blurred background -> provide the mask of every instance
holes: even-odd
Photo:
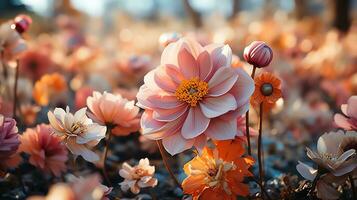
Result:
[[[284,174],[297,174],[295,166],[298,160],[306,161],[305,146],[315,148],[318,136],[337,127],[333,122],[333,114],[341,112],[340,107],[351,96],[357,94],[357,0],[89,0],[0,0],[0,16],[1,22],[11,19],[18,14],[23,13],[31,16],[33,21],[29,32],[23,35],[29,47],[21,62],[18,94],[22,105],[34,104],[31,91],[34,83],[47,73],[58,72],[64,75],[68,83],[69,91],[63,95],[54,95],[50,105],[44,106],[31,123],[19,125],[21,131],[38,123],[47,122],[47,110],[68,105],[72,108],[77,109],[85,106],[85,99],[94,90],[118,93],[129,99],[133,100],[145,74],[160,63],[160,56],[164,46],[182,36],[192,36],[203,45],[211,43],[225,43],[230,45],[234,53],[232,67],[242,67],[251,74],[251,66],[244,62],[242,56],[244,47],[255,40],[262,40],[271,46],[274,52],[274,58],[270,66],[259,71],[271,71],[282,79],[283,98],[279,100],[264,124],[264,142],[267,178],[273,180],[268,184],[278,184],[276,180]],[[117,176],[116,167],[122,161],[147,157],[160,162],[155,143],[142,137],[138,132],[124,138],[116,138],[113,152],[109,159],[113,177]],[[175,158],[176,170],[181,181],[185,176],[181,168],[193,155],[183,154]],[[251,114],[251,127],[257,129],[257,116],[254,110]],[[159,183],[168,177],[164,169],[158,171]],[[166,191],[168,187],[162,183],[156,191]],[[3,97],[3,101],[10,104],[12,99]],[[7,106],[2,106],[0,113],[6,113]],[[175,194],[175,191],[168,191],[168,196]],[[29,185],[35,184],[29,177]]]

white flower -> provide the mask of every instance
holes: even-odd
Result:
[[[106,133],[106,127],[97,124],[92,122],[92,120],[87,117],[86,112],[86,108],[83,108],[77,111],[74,115],[69,112],[69,108],[67,105],[66,111],[61,108],[56,108],[53,113],[50,110],[48,113],[48,117],[50,124],[54,130],[55,133],[63,139],[63,141],[69,150],[75,155],[80,155],[86,160],[90,162],[94,162],[99,160],[99,156],[89,149],[98,144],[100,140],[104,138]]]
[[[336,176],[341,176],[350,172],[354,170],[357,166],[357,159],[355,158],[356,152],[355,148],[345,149],[349,146],[343,147],[340,145],[346,145],[345,143],[352,138],[356,138],[356,133],[347,132],[346,134],[342,131],[338,131],[336,132],[330,132],[323,135],[318,139],[317,148],[317,152],[313,152],[311,149],[307,148],[307,153],[308,157],[318,164],[321,167],[329,171]]]
[[[154,166],[150,166],[148,158],[145,158],[140,160],[138,165],[133,167],[128,164],[125,162],[123,163],[122,168],[119,172],[120,176],[124,178],[125,179],[124,181],[120,183],[121,189],[126,192],[130,189],[131,193],[137,194],[140,192],[140,188],[150,187],[154,187],[156,186],[158,182],[156,178],[152,178],[155,172],[155,168]]]

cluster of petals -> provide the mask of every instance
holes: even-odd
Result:
[[[24,52],[27,48],[25,41],[22,39],[20,35],[15,29],[11,28],[11,25],[14,23],[11,21],[6,23],[5,23],[0,26],[0,51],[3,52],[1,56],[2,59],[8,61],[16,59]]]
[[[68,159],[68,153],[66,148],[61,141],[61,139],[55,135],[52,134],[52,130],[50,126],[45,124],[41,124],[36,126],[36,128],[29,128],[21,135],[20,140],[21,140],[20,151],[29,154],[29,163],[37,167],[46,172],[51,172],[56,176],[60,176],[62,172],[66,172],[66,162]]]
[[[86,177],[77,177],[70,175],[66,177],[69,183],[58,183],[52,186],[46,196],[32,196],[27,199],[29,200],[108,200],[107,196],[113,189],[101,184],[101,179],[98,174],[94,174]]]
[[[233,140],[219,141],[215,142],[216,149],[204,148],[202,154],[198,155],[186,164],[185,163],[184,170],[188,177],[183,181],[182,186],[185,194],[191,194],[194,200],[200,199],[233,200],[238,196],[247,196],[249,193],[249,186],[243,183],[245,178],[252,175],[249,169],[254,163],[253,157],[243,157],[244,151],[244,147],[242,141],[237,138]]]
[[[135,101],[130,101],[124,98],[119,94],[114,94],[105,92],[102,94],[96,91],[94,91],[92,96],[87,97],[87,106],[91,112],[91,118],[95,121],[102,125],[108,125],[111,129],[111,133],[117,136],[125,136],[140,129],[139,107],[135,106]]]
[[[99,156],[90,149],[97,145],[101,139],[105,138],[106,131],[106,127],[93,122],[92,120],[87,117],[86,112],[87,108],[83,108],[77,111],[74,115],[69,112],[69,108],[67,106],[66,111],[61,108],[56,108],[53,112],[49,111],[48,114],[48,118],[51,125],[55,134],[59,136],[70,151],[75,155],[80,155],[86,160],[90,162],[94,162],[99,160]]]
[[[119,172],[120,176],[124,178],[124,181],[120,183],[121,189],[126,192],[130,189],[131,193],[137,194],[140,192],[140,188],[154,187],[157,185],[158,181],[155,177],[154,179],[153,176],[155,172],[155,168],[154,166],[150,166],[149,160],[150,159],[146,158],[140,160],[138,165],[137,165],[133,167],[128,164],[129,163],[124,162],[122,166],[122,168]]]
[[[165,149],[172,155],[179,153],[194,146],[199,150],[203,148],[207,141],[207,137],[217,140],[222,140],[233,139],[237,133],[237,117],[245,113],[249,107],[249,100],[254,90],[254,83],[250,76],[241,69],[235,69],[231,67],[232,51],[228,45],[211,44],[203,47],[197,41],[187,38],[181,38],[179,41],[170,43],[164,50],[161,57],[161,65],[148,73],[144,78],[144,85],[141,86],[137,95],[138,102],[138,106],[145,109],[141,119],[141,125],[143,134],[149,139],[158,140],[162,139]]]
[[[16,126],[16,122],[14,119],[5,117],[2,115],[0,115],[0,160],[1,158],[0,167],[0,171],[5,170],[9,167],[14,167],[20,162],[20,158],[18,154],[17,153],[20,143],[18,131],[18,129]]]
[[[311,181],[315,179],[318,173],[320,173],[320,178],[317,185],[317,193],[319,198],[326,199],[338,199],[339,194],[336,190],[331,184],[333,182],[340,182],[346,180],[346,176],[351,172],[355,170],[357,166],[356,151],[355,147],[357,144],[357,132],[353,131],[344,132],[340,130],[341,131],[325,133],[318,139],[317,148],[317,152],[314,152],[307,147],[307,154],[309,158],[315,162],[320,170],[315,169],[301,162],[296,166],[298,172],[306,179]]]
[[[40,80],[36,81],[36,82],[33,89],[33,97],[35,101],[38,105],[45,106],[49,104],[51,99],[55,97],[60,93],[66,90],[67,86],[64,76],[58,73],[54,73],[52,74],[46,74],[42,76]]]
[[[353,130],[357,131],[357,96],[351,96],[348,100],[347,104],[343,104],[341,107],[342,113],[345,115],[340,114],[336,114],[334,117],[335,122],[339,127],[344,129],[347,130]]]

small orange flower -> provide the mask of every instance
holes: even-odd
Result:
[[[237,138],[233,140],[216,141],[215,144],[216,148],[212,149],[205,147],[201,155],[198,155],[190,161],[184,165],[184,170],[188,177],[183,181],[182,186],[185,194],[191,194],[194,200],[202,199],[226,200],[231,200],[236,199],[236,195],[245,196],[249,195],[249,186],[243,183],[244,178],[252,175],[249,169],[254,163],[253,157],[242,157],[245,151],[241,140]]]
[[[281,89],[281,80],[272,74],[267,72],[265,72],[255,78],[255,90],[252,96],[251,100],[251,104],[254,106],[258,106],[262,103],[263,103],[263,108],[268,109],[274,106],[276,101],[282,96]]]
[[[33,96],[36,103],[42,106],[44,106],[48,105],[50,98],[54,96],[54,95],[58,95],[58,93],[62,92],[67,89],[66,82],[64,76],[58,73],[54,73],[52,74],[47,74],[41,77],[41,79],[36,82],[33,91]]]

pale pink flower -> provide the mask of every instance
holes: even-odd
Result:
[[[86,160],[90,162],[94,162],[99,160],[99,156],[90,149],[95,146],[99,143],[101,139],[105,138],[106,131],[106,127],[92,122],[92,120],[87,117],[86,112],[87,108],[83,108],[77,111],[74,115],[69,112],[69,108],[67,105],[66,111],[61,108],[56,108],[53,113],[50,110],[48,113],[48,118],[51,126],[53,127],[54,133],[61,137],[64,143],[71,152],[75,155],[80,155]]]
[[[178,41],[182,36],[180,33],[174,32],[169,32],[161,34],[159,38],[159,42],[160,46],[165,47],[169,45],[170,43]]]
[[[119,172],[120,176],[124,178],[124,181],[120,183],[121,189],[125,192],[129,190],[129,188],[132,193],[137,194],[140,192],[140,188],[152,187],[156,186],[158,182],[156,178],[152,178],[155,172],[155,168],[154,166],[150,166],[149,160],[150,159],[146,158],[140,160],[138,165],[137,165],[133,167],[128,164],[125,162],[123,163],[122,168]]]
[[[357,166],[357,160],[355,159],[356,151],[353,147],[356,146],[356,142],[357,132],[352,131],[344,133],[342,130],[335,132],[331,132],[323,134],[318,140],[317,147],[317,152],[313,152],[311,149],[307,148],[307,154],[309,158],[319,165],[318,166],[324,169],[331,173],[335,176],[342,176],[347,174],[354,170]],[[299,170],[298,171],[303,175]]]
[[[75,96],[75,105],[76,109],[78,109],[82,108],[86,106],[86,101],[89,96],[91,96],[91,95],[93,92],[94,91],[93,88],[85,86],[86,87],[83,87],[77,90]]]
[[[17,59],[27,48],[27,47],[24,40],[22,39],[20,35],[15,29],[11,28],[14,22],[10,21],[6,23],[5,23],[0,26],[0,51],[2,55],[1,56],[2,59],[7,61]]]
[[[20,143],[18,132],[18,130],[16,126],[16,122],[15,120],[11,118],[7,118],[2,115],[0,115],[0,161],[1,159],[0,166],[0,171],[5,170],[10,167],[14,167],[20,162],[20,158],[18,154],[17,153]]]
[[[28,200],[108,200],[107,195],[111,192],[112,188],[109,188],[101,184],[101,177],[97,174],[93,174],[83,178],[82,177],[78,178],[72,175],[67,177],[69,183],[58,183],[54,185],[50,188],[49,193],[45,196],[33,196],[28,198]]]
[[[59,176],[67,170],[66,163],[68,159],[66,147],[61,143],[61,139],[55,135],[51,134],[53,129],[48,125],[43,124],[35,126],[37,128],[29,128],[21,135],[20,140],[21,140],[20,151],[29,154],[30,158],[29,159],[30,164],[35,166],[46,172],[52,172],[55,176]]]
[[[347,130],[356,130],[357,132],[357,96],[351,96],[348,100],[347,104],[343,104],[341,107],[342,113],[345,115],[340,114],[336,114],[334,117],[335,122],[339,127],[344,129]]]
[[[237,136],[244,140],[246,139],[246,119],[244,115],[240,116],[238,116],[237,121]],[[249,129],[250,131],[250,136],[254,136],[258,135],[257,131],[250,127]]]
[[[143,133],[146,137],[155,140],[163,139],[163,144],[166,150],[172,155],[179,153],[194,146],[199,150],[203,148],[208,137],[217,140],[222,140],[233,139],[237,133],[237,122],[236,118],[246,112],[249,107],[249,99],[254,90],[254,83],[250,76],[241,69],[235,69],[231,67],[231,63],[232,51],[228,45],[213,44],[203,47],[195,41],[187,38],[183,38],[178,41],[170,44],[164,49],[161,59],[161,65],[147,74],[144,79],[144,85],[140,87],[137,97],[139,106],[145,109],[141,119],[141,125]]]
[[[117,136],[124,136],[139,130],[139,108],[135,106],[135,101],[129,101],[120,95],[113,95],[115,94],[105,92],[102,94],[98,92],[94,91],[93,96],[87,97],[87,105],[90,110],[93,114],[92,119],[101,124],[113,127],[111,133]]]
[[[69,182],[73,189],[77,197],[81,197],[79,198],[85,200],[90,199],[96,196],[99,198],[93,198],[95,199],[99,199],[104,200],[102,199],[107,199],[106,196],[108,196],[111,192],[113,188],[112,187],[108,187],[102,184],[101,183],[101,178],[98,174],[94,174],[86,177],[77,177],[73,175],[70,175],[66,176],[67,181]]]

